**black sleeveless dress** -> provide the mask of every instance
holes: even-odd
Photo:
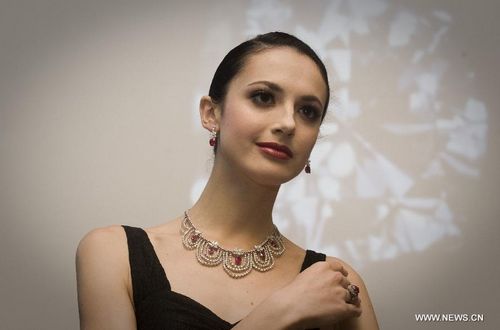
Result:
[[[194,300],[182,294],[172,291],[164,270],[145,231],[140,228],[123,226],[127,236],[135,312],[138,330],[169,329],[182,330],[186,329],[205,330],[223,330],[230,329],[236,325],[228,322],[221,318],[205,306]],[[306,255],[301,268],[301,272],[316,262],[326,260],[326,255],[307,250]]]

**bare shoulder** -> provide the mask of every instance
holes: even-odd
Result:
[[[362,314],[359,318],[347,320],[340,325],[340,329],[353,329],[351,330],[367,329],[374,330],[379,329],[374,309],[366,286],[360,274],[350,265],[346,262],[338,258],[329,256],[325,259],[330,262],[340,263],[348,273],[347,277],[350,283],[358,286],[360,290],[359,295],[362,310]]]
[[[118,225],[111,226],[93,229],[84,236],[80,242],[77,249],[77,258],[82,257],[91,257],[96,254],[102,256],[109,256],[114,255],[115,257],[126,252],[127,240],[123,227]]]
[[[98,274],[101,276],[109,275],[123,284],[127,287],[128,281],[129,269],[127,239],[123,227],[116,225],[93,229],[82,238],[78,246],[76,253],[76,257],[77,275],[83,271]]]
[[[82,329],[95,329],[99,328],[116,329],[135,329],[135,317],[133,311],[133,304],[131,296],[131,285],[128,255],[127,239],[124,230],[120,225],[93,229],[83,237],[79,244],[76,255],[76,264],[78,299],[80,319],[80,325]]]
[[[86,234],[82,239],[80,243],[94,242],[98,242],[104,239],[108,240],[109,239],[116,239],[125,238],[124,233],[123,227],[120,225],[113,225],[109,226],[103,227],[93,229]]]

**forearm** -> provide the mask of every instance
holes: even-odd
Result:
[[[291,309],[287,305],[286,300],[280,299],[276,297],[271,297],[260,304],[249,314],[234,327],[231,329],[236,330],[252,330],[257,329],[280,330],[290,330],[299,329],[298,320],[291,312],[290,314]]]

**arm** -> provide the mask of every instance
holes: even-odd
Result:
[[[136,323],[132,300],[129,290],[130,282],[127,241],[123,230],[119,225],[90,231],[81,241],[76,252],[76,263],[78,298],[81,329],[89,330],[106,329],[136,329]]]
[[[348,297],[347,287],[350,283],[346,277],[348,273],[339,262],[328,260],[329,261],[316,263],[301,273],[288,285],[277,291],[259,305],[233,329],[238,330],[262,328],[263,329],[293,329],[326,328],[331,329],[333,325],[347,319],[359,317],[361,313],[361,309],[358,304],[347,303]]]
[[[286,301],[284,301],[275,294],[268,298],[260,304],[248,315],[235,326],[231,330],[252,330],[256,329],[277,330],[288,330],[297,329],[297,319],[289,313],[289,307]]]

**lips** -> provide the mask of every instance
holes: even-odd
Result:
[[[288,159],[293,158],[293,153],[287,146],[283,145],[273,142],[259,142],[255,144],[260,147],[261,150],[267,154],[279,159]]]

